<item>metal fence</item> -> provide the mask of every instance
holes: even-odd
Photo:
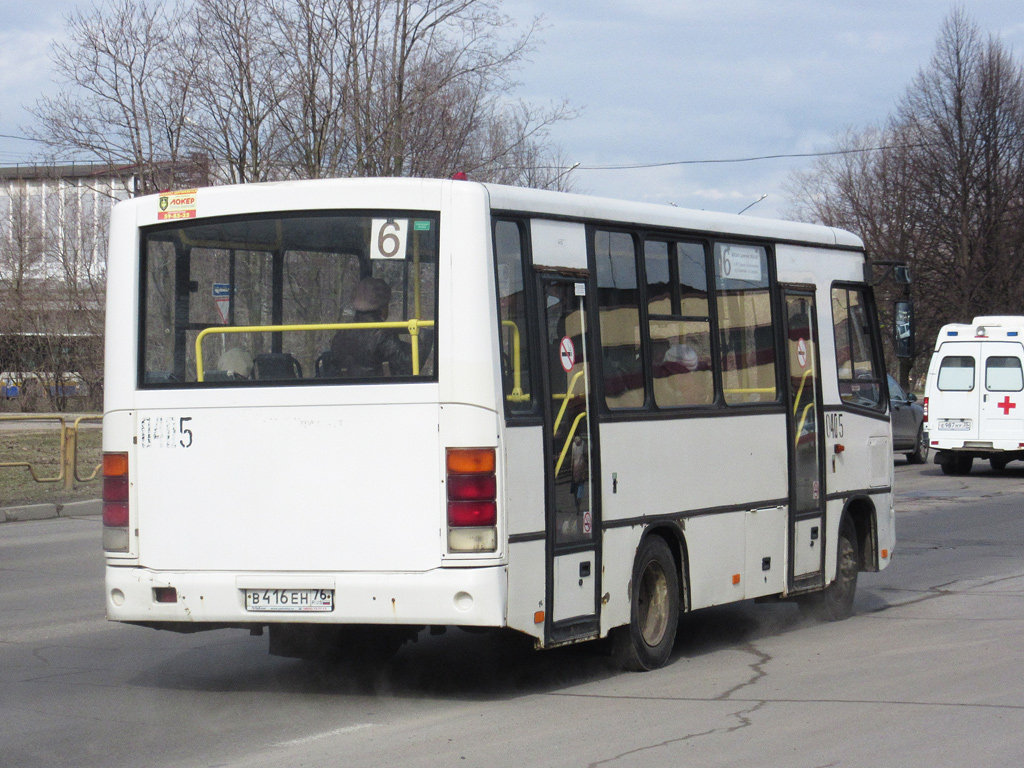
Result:
[[[98,414],[91,414],[74,417],[73,422],[69,423],[71,417],[54,414],[0,414],[0,423],[9,422],[56,422],[60,430],[60,450],[59,473],[53,477],[42,476],[35,466],[28,462],[0,462],[0,468],[9,467],[23,467],[28,469],[34,481],[41,483],[62,483],[65,490],[72,490],[75,482],[84,483],[96,480],[99,476],[103,464],[95,465],[90,474],[84,475],[78,468],[78,439],[80,427],[85,422],[102,422],[102,416]]]

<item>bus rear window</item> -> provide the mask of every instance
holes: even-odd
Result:
[[[434,349],[437,285],[437,214],[382,212],[365,215],[331,213],[227,218],[153,227],[142,232],[140,386],[218,386],[255,382],[279,384],[401,380],[435,377]]]

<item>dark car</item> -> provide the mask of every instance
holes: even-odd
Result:
[[[893,445],[893,453],[905,453],[909,463],[926,463],[929,453],[929,444],[923,426],[924,415],[922,406],[917,402],[917,397],[912,393],[905,393],[891,374],[888,379]]]

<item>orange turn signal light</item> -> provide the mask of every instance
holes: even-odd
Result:
[[[446,456],[446,465],[449,473],[471,473],[494,472],[496,467],[495,448],[448,448]]]

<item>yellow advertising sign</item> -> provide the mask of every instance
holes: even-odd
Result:
[[[187,189],[160,193],[159,198],[159,205],[158,220],[168,220],[192,218],[196,217],[196,209],[197,189]]]

